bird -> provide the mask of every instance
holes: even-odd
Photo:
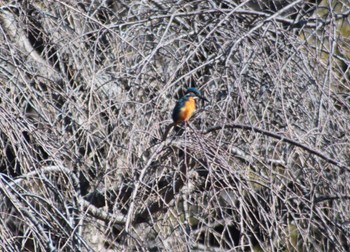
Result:
[[[199,98],[205,101],[209,102],[205,97],[201,95],[200,91],[193,87],[189,87],[186,91],[184,96],[177,101],[172,113],[172,116],[173,122],[167,126],[163,135],[162,140],[163,141],[165,141],[169,132],[169,131],[173,126],[178,135],[179,132],[181,132],[177,126],[179,124],[183,122],[187,124],[188,120],[192,117],[196,108],[196,102],[195,100]]]
[[[189,87],[186,91],[184,96],[177,101],[172,113],[173,125],[176,125],[182,122],[183,122],[187,123],[194,113],[194,112],[196,108],[196,99],[200,99],[209,102],[201,93],[200,91],[193,87]]]

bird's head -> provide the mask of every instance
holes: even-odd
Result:
[[[202,96],[200,91],[193,87],[191,87],[187,89],[185,93],[186,95],[190,95],[194,97],[197,97],[205,101],[210,102],[203,96]]]

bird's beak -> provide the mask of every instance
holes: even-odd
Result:
[[[203,96],[200,97],[200,98],[205,101],[208,102],[209,102],[209,100]]]

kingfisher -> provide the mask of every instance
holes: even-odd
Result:
[[[187,123],[188,121],[192,116],[196,108],[196,104],[195,100],[199,98],[200,99],[209,102],[205,97],[201,95],[200,91],[193,87],[189,87],[186,91],[184,96],[177,101],[172,113],[173,125],[179,124],[179,123],[183,122]]]
[[[161,141],[165,141],[169,132],[169,130],[173,127],[175,127],[175,131],[176,131],[180,128],[176,127],[179,123],[183,122],[187,123],[188,121],[192,116],[194,112],[196,107],[195,100],[199,98],[205,101],[209,102],[205,97],[201,95],[200,91],[193,87],[189,87],[186,91],[184,96],[177,101],[172,113],[172,115],[173,123],[169,124],[166,128]]]

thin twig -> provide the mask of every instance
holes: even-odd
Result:
[[[233,124],[229,125],[220,125],[209,128],[202,133],[206,134],[211,133],[211,132],[223,129],[240,129],[247,130],[260,133],[277,139],[290,144],[294,145],[303,149],[325,160],[330,163],[348,171],[350,171],[350,168],[344,165],[340,162],[331,158],[324,154],[312,148],[301,143],[281,135],[249,125],[237,124]]]

